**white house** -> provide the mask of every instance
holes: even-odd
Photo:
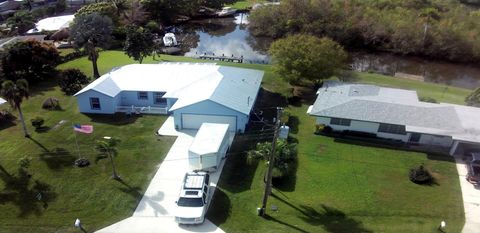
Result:
[[[320,125],[327,125],[337,131],[356,131],[374,134],[378,137],[394,139],[413,144],[427,145],[449,149],[451,155],[463,153],[472,150],[480,150],[480,108],[441,103],[428,103],[419,101],[416,91],[380,87],[372,85],[350,84],[333,81],[327,81],[317,92],[318,96],[314,104],[308,108],[307,113],[317,118],[316,123]]]
[[[70,25],[73,21],[75,16],[73,15],[65,15],[63,16],[50,17],[39,20],[35,25],[35,28],[28,30],[27,33],[28,34],[36,33],[44,31],[57,31],[64,28],[69,28]]]
[[[243,132],[249,120],[250,113],[256,101],[263,75],[263,71],[222,66],[210,63],[161,63],[159,64],[133,64],[114,69],[91,83],[76,94],[80,112],[87,113],[112,114],[116,112],[125,112],[134,113],[139,112],[155,114],[173,114],[176,129],[197,129],[205,122],[230,124],[230,131]]]
[[[7,102],[7,101],[1,98],[0,99],[0,105],[1,105]]]

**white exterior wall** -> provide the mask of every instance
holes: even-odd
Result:
[[[101,93],[93,90],[89,90],[89,91],[82,93],[81,94],[77,96],[77,101],[79,109],[80,112],[85,113],[110,114],[111,114],[115,113],[116,107],[118,100],[118,95],[115,97],[111,97]],[[90,98],[99,98],[100,104],[101,109],[91,109],[90,102]]]
[[[396,134],[392,134],[380,132],[378,132],[378,129],[380,124],[375,122],[370,122],[351,120],[351,122],[350,126],[332,125],[330,123],[330,119],[332,118],[324,117],[317,117],[317,119],[316,123],[318,124],[322,124],[330,126],[333,130],[338,131],[342,131],[347,130],[363,132],[372,133],[377,135],[378,137],[399,140],[406,142],[407,142],[410,137],[410,134],[408,133],[404,135]]]
[[[249,116],[214,102],[209,100],[207,100],[197,103],[174,110],[173,111],[175,127],[182,130],[183,125],[182,118],[182,114],[189,114],[206,115],[221,116],[236,117],[236,129],[232,131],[238,132],[236,131],[244,132],[245,127],[249,120]],[[212,123],[218,123],[216,122],[209,122]]]
[[[377,135],[378,137],[387,138],[391,139],[400,140],[404,142],[408,142],[408,141],[410,137],[410,133],[404,134],[406,135],[396,134],[392,134],[388,133],[378,132]]]
[[[351,122],[350,126],[334,125],[330,125],[330,119],[332,118],[324,117],[317,117],[317,124],[322,124],[330,126],[333,130],[338,131],[348,130],[372,133],[376,134],[379,126],[379,123],[351,120]]]
[[[421,134],[420,141],[419,139],[419,144],[436,145],[436,146],[449,147],[453,144],[453,140],[452,137],[448,136],[442,136],[425,134]]]

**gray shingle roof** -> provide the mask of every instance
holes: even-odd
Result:
[[[342,118],[363,121],[404,125],[406,126],[407,131],[451,136],[455,139],[473,142],[480,142],[480,123],[477,119],[480,114],[480,108],[471,107],[459,105],[439,103],[441,104],[428,103],[419,101],[415,91],[381,87],[372,85],[356,84],[349,84],[333,81],[324,82],[324,86],[317,91],[318,96],[316,100],[309,110],[309,114],[317,116]]]

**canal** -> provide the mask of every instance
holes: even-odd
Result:
[[[195,57],[204,54],[214,54],[220,56],[243,56],[245,63],[258,63],[262,64],[271,63],[267,51],[273,40],[269,38],[253,37],[248,30],[248,14],[238,14],[233,18],[218,18],[197,20],[193,20],[183,25],[178,26],[173,30],[181,43],[182,54],[191,57]],[[378,53],[350,52],[350,57],[349,62],[352,69],[357,71],[381,73],[394,76],[396,74],[403,74],[419,76],[426,82],[431,82],[464,88],[473,89],[480,86],[480,69],[478,66],[426,60],[421,58],[395,55],[388,53]]]

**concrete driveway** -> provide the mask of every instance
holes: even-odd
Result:
[[[179,226],[174,220],[174,215],[176,207],[175,201],[177,200],[185,173],[189,171],[188,162],[188,149],[193,141],[196,131],[178,131],[174,129],[173,117],[169,117],[162,126],[158,132],[160,135],[171,136],[177,136],[176,140],[151,181],[145,193],[135,211],[132,217],[126,219],[97,231],[97,233],[145,233],[188,232],[224,232],[207,219],[202,225],[194,226]],[[223,160],[217,171],[210,175],[211,186],[215,187],[219,179],[225,161]],[[233,136],[229,140],[233,140]]]
[[[457,169],[459,176],[460,183],[461,187],[464,206],[465,218],[465,224],[462,233],[480,233],[480,187],[474,185],[467,181],[466,177],[468,172],[465,161],[460,157],[455,157]]]

